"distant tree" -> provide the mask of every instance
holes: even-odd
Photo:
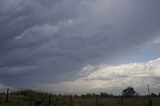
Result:
[[[97,95],[93,93],[86,93],[88,94],[84,94],[81,96],[87,98],[90,97],[95,97]]]
[[[113,95],[114,94],[110,94],[103,92],[101,92],[100,95],[100,97],[112,97]]]
[[[133,87],[129,87],[127,88],[122,91],[122,95],[128,97],[132,97],[137,95],[137,94]]]
[[[154,97],[159,96],[157,94],[153,93],[151,93],[151,96]]]
[[[72,96],[76,98],[79,96],[76,94],[74,95]]]
[[[105,93],[106,92],[101,92],[100,95],[100,97],[109,97],[109,94]]]

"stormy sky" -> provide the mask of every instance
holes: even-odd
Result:
[[[104,91],[113,92],[117,91],[117,95],[121,90],[128,86],[133,86],[141,93],[146,93],[146,87],[148,83],[154,87],[150,88],[155,92],[160,92],[158,88],[160,88],[160,66],[159,68],[160,60],[160,16],[160,0],[22,0],[0,0],[0,89],[5,87],[20,88],[32,88],[44,90],[56,93],[70,93],[99,92]]]

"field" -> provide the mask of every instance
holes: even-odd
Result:
[[[8,93],[8,96],[7,93],[1,93],[0,96],[0,106],[160,106],[160,97],[158,96],[151,97],[147,96],[125,97],[119,96],[108,96],[104,97],[100,95],[96,95],[94,94],[78,96],[76,95],[70,96],[72,95],[56,95],[40,92],[33,91],[29,90],[25,90],[25,91],[16,92]],[[152,102],[150,103],[149,104],[149,99]]]

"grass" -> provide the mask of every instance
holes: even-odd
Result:
[[[0,104],[0,106],[22,106],[20,105],[9,103],[2,103],[4,104]]]
[[[50,106],[71,106],[71,103],[72,105],[73,106],[110,106],[121,106],[122,104],[122,100],[121,96],[113,96],[105,97],[97,96],[97,105],[96,102],[96,95],[91,95],[77,96],[73,96],[72,98],[72,104],[71,102],[71,96],[69,95],[53,95],[41,92],[37,92],[29,90],[27,90],[23,91],[10,93],[8,97],[9,103],[5,103],[6,95],[5,93],[1,93],[0,96],[0,106],[35,106],[35,104],[37,101],[41,101],[43,103],[39,106],[48,106],[49,96],[51,101],[51,102]],[[127,97],[123,99],[123,102],[124,106],[148,106],[148,97],[146,96],[139,96],[135,97]],[[151,106],[160,106],[160,97],[156,96],[151,98],[153,103],[152,103],[153,105]]]

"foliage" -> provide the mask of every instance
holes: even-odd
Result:
[[[100,95],[100,97],[113,97],[114,95],[113,94],[109,94],[104,92],[101,92]]]
[[[154,93],[151,93],[152,98],[153,97],[157,97],[158,95]]]
[[[133,87],[129,87],[127,88],[122,91],[122,95],[126,97],[132,97],[136,95],[137,94]]]

